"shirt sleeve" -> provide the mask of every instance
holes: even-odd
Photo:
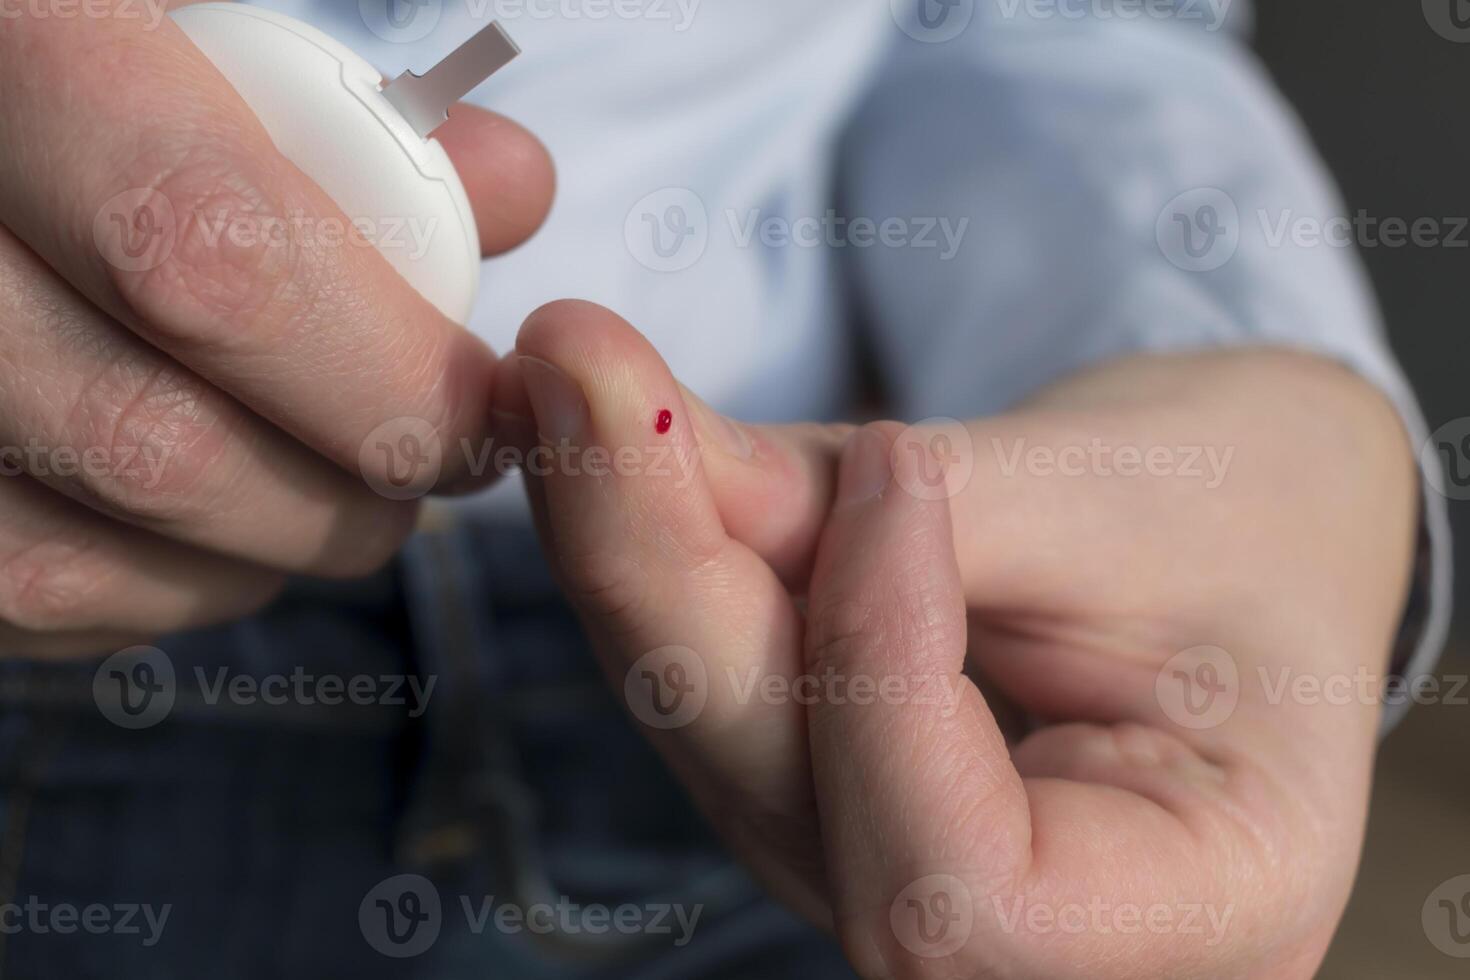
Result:
[[[1415,447],[1429,436],[1420,409],[1383,337],[1380,316],[1352,244],[1364,234],[1389,234],[1391,229],[1355,225],[1296,120],[1242,40],[1250,15],[1244,1],[1214,0],[1109,4],[1015,0],[992,3],[923,1],[929,16],[902,24],[880,78],[854,117],[838,151],[839,211],[850,220],[902,219],[905,234],[846,251],[847,273],[896,407],[907,418],[981,415],[1003,410],[1037,388],[1089,364],[1126,353],[1269,344],[1315,352],[1339,360],[1380,388],[1395,404]],[[1438,474],[1425,470],[1417,573],[1395,653],[1394,670],[1408,681],[1432,670],[1444,642],[1450,607],[1450,544],[1445,500],[1434,491]],[[1386,705],[1390,727],[1413,699]],[[1437,467],[1433,453],[1420,453],[1422,467]]]

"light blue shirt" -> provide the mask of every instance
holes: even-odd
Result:
[[[682,381],[727,413],[754,421],[838,418],[851,409],[860,332],[874,354],[896,417],[973,416],[1001,411],[1041,385],[1098,360],[1141,350],[1181,350],[1267,342],[1315,351],[1344,361],[1392,397],[1417,447],[1427,436],[1418,408],[1383,340],[1378,314],[1354,251],[1311,233],[1346,213],[1308,141],[1242,40],[1250,12],[1239,0],[421,0],[272,0],[265,4],[313,23],[372,60],[387,75],[427,68],[490,19],[499,19],[527,53],[471,97],[524,123],[544,140],[558,163],[559,199],[543,231],[516,253],[488,262],[472,328],[505,351],[527,313],[548,300],[573,296],[609,305],[647,334]],[[1411,673],[1429,669],[1443,642],[1449,611],[1449,552],[1444,500],[1425,492],[1426,545],[1417,590],[1430,614],[1404,637]],[[506,487],[487,504],[518,508],[518,488]]]

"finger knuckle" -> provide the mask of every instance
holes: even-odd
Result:
[[[169,155],[165,149],[133,169],[147,176],[138,183],[167,205],[163,233],[172,235],[172,241],[161,249],[159,261],[144,269],[112,268],[114,282],[123,299],[140,319],[171,341],[226,350],[251,338],[240,327],[259,319],[259,314],[273,306],[300,301],[306,288],[302,278],[307,258],[296,236],[291,234],[288,208],[267,190],[239,149],[206,141],[195,145],[160,164],[155,157]]]
[[[483,383],[484,373],[483,348],[466,335],[455,331],[404,327],[390,332],[396,349],[391,349],[386,362],[394,366],[394,375],[383,378],[383,388],[395,403],[415,405],[419,416],[430,423],[446,450],[444,461],[446,467],[454,466],[458,453],[449,451],[457,435],[474,431],[485,414],[487,389]]]
[[[897,575],[885,584],[888,591],[883,597],[845,596],[827,600],[810,617],[806,664],[812,672],[834,671],[840,674],[856,665],[875,665],[898,655],[908,664],[965,650],[966,635],[963,605],[957,607],[943,590],[920,577]]]
[[[229,484],[230,474],[220,468],[234,441],[223,418],[209,406],[209,390],[201,380],[164,364],[143,370],[124,359],[97,376],[81,392],[71,412],[71,424],[91,449],[82,451],[87,463],[78,471],[83,493],[102,510],[165,524],[186,523],[206,519],[221,488]]]
[[[351,535],[339,535],[327,552],[309,568],[311,574],[328,579],[349,580],[369,577],[379,572],[393,560],[416,527],[420,508],[417,502],[382,501],[373,498],[374,508],[353,522]],[[344,507],[354,505],[344,502]]]
[[[211,619],[218,623],[233,622],[255,614],[266,608],[281,596],[289,582],[285,575],[274,573],[262,573],[221,597],[221,608]]]
[[[876,604],[860,597],[837,597],[824,602],[819,609],[814,610],[810,620],[807,659],[808,669],[819,676],[827,670],[841,672],[852,664],[866,661],[881,649],[886,631],[884,611]]]
[[[86,543],[51,540],[24,548],[0,560],[0,621],[24,631],[41,634],[84,629],[92,625],[89,612],[95,597],[111,578],[111,571],[93,556],[92,550]]]
[[[854,972],[863,980],[926,980],[938,976],[976,976],[968,969],[956,971],[954,961],[925,958],[910,951],[895,938],[885,915],[839,916],[834,923],[836,938]],[[941,964],[949,969],[936,970]]]
[[[400,465],[408,461],[396,448],[404,436],[413,436],[413,450],[430,469],[414,469],[413,481],[428,473],[439,487],[465,475],[485,476],[480,460],[489,460],[490,445],[476,443],[472,434],[478,432],[488,411],[488,390],[482,382],[486,371],[483,346],[464,332],[444,331],[422,325],[395,324],[381,332],[385,345],[357,367],[359,377],[379,395],[371,414],[360,421],[361,428],[371,430],[370,441],[362,444],[374,450],[357,454],[361,474],[375,484],[384,481],[398,485]],[[391,413],[397,417],[385,420],[381,417]]]
[[[894,631],[909,650],[944,653],[965,649],[967,639],[964,599],[948,586],[925,575],[897,583],[896,590],[900,600]]]
[[[636,632],[646,618],[649,592],[649,578],[643,567],[631,557],[604,552],[597,552],[563,558],[560,563],[570,598],[575,606],[592,616],[605,628],[618,635]]]

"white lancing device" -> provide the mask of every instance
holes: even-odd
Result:
[[[364,224],[378,249],[399,274],[443,314],[461,325],[467,324],[479,288],[480,254],[478,230],[464,186],[443,147],[429,135],[446,119],[447,108],[520,52],[498,24],[491,23],[424,76],[406,73],[384,88],[379,72],[363,58],[319,30],[280,13],[236,3],[203,3],[182,8],[169,15],[250,106],[279,151],[333,198],[350,221]]]

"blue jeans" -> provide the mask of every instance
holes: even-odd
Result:
[[[0,663],[0,977],[295,978],[355,977],[582,978],[851,977],[834,945],[773,904],[727,856],[606,689],[573,617],[557,597],[529,530],[463,521],[414,539],[390,573],[347,587],[300,582],[267,612],[230,626],[166,638],[141,675],[136,665]],[[137,714],[149,689],[165,698]]]

